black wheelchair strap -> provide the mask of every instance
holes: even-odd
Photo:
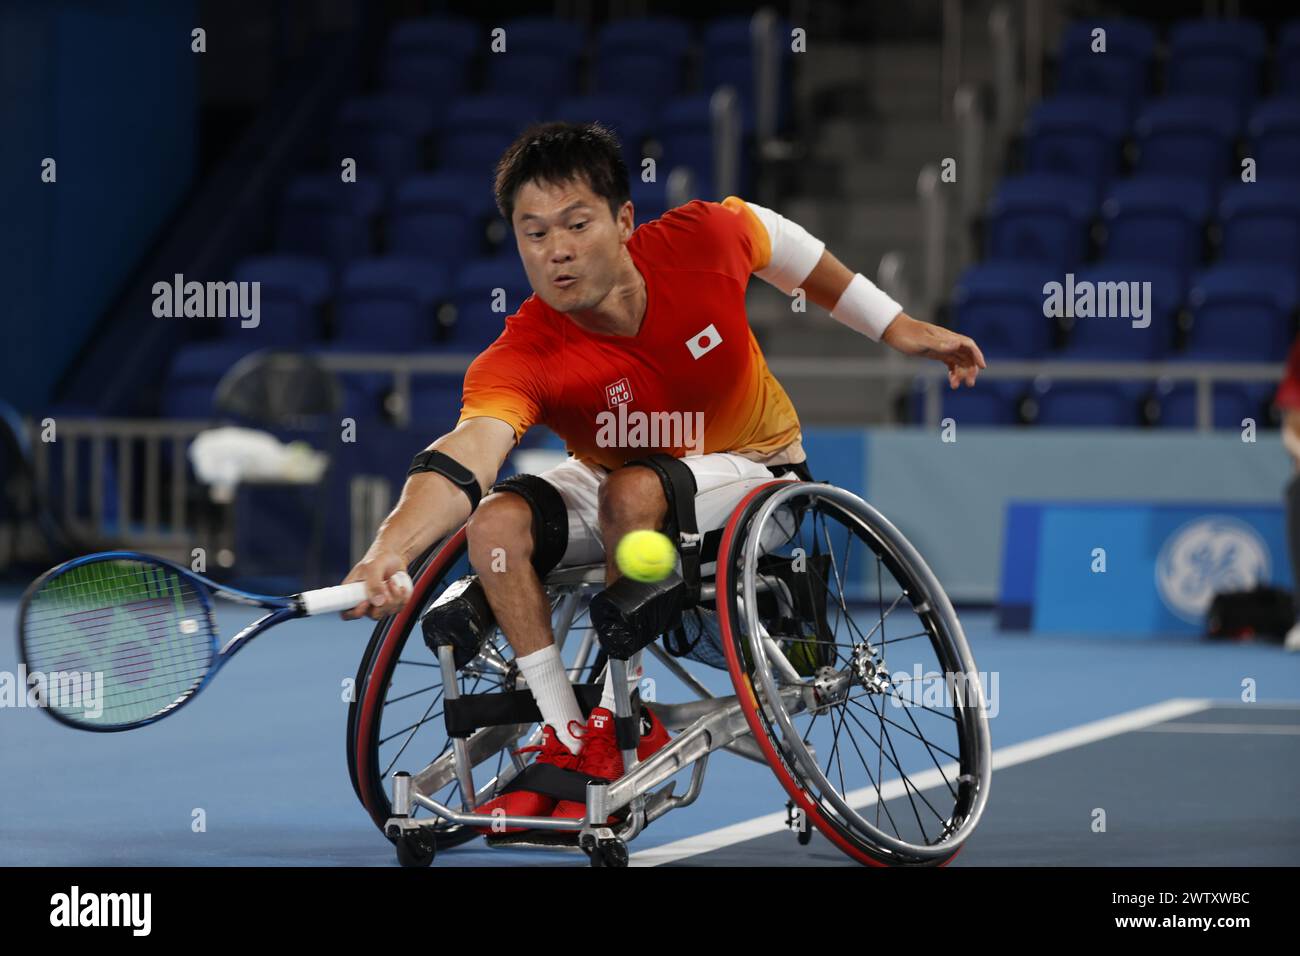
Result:
[[[531,691],[521,690],[479,694],[468,694],[444,701],[444,720],[448,737],[467,738],[481,727],[537,723],[543,719]],[[602,682],[572,685],[584,718],[600,701],[604,686]]]
[[[518,790],[526,790],[554,797],[561,800],[570,800],[586,804],[586,787],[589,782],[608,782],[578,771],[563,769],[552,764],[543,764],[534,762],[528,766],[498,792],[502,794]]]

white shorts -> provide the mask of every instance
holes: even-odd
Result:
[[[557,567],[605,563],[605,550],[598,520],[598,494],[600,485],[609,472],[571,457],[562,463],[537,475],[557,488],[568,511],[568,541],[567,548]],[[768,467],[736,454],[715,453],[679,459],[691,469],[697,484],[696,515],[698,531],[703,534],[723,527],[739,502],[750,490],[777,477]],[[764,551],[778,546],[794,534],[792,525],[785,522],[788,535],[774,537],[764,544]],[[783,480],[797,480],[797,475],[789,473],[779,476]]]

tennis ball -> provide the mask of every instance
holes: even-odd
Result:
[[[677,558],[677,551],[671,540],[660,532],[649,530],[638,530],[626,534],[619,542],[615,555],[617,566],[625,576],[640,582],[656,582],[664,579],[674,570]]]

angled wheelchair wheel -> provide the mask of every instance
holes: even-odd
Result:
[[[438,656],[425,645],[420,616],[453,584],[472,572],[463,528],[432,551],[412,573],[414,593],[401,612],[378,623],[358,669],[347,727],[347,760],[355,792],[381,833],[391,814],[392,775],[399,771],[410,772],[412,789],[456,810],[469,807],[452,739],[447,733],[444,715],[445,689]],[[535,723],[483,727],[465,741],[476,804],[482,804],[524,766],[511,756],[516,749],[539,741],[542,727]],[[456,671],[459,694],[486,694],[515,689],[516,668],[512,649],[499,629],[492,629],[477,655]],[[595,644],[594,635],[584,624],[586,611],[571,589],[549,588],[557,638],[583,632],[574,663],[585,666]],[[423,829],[435,851],[457,846],[480,835],[474,828],[442,823]],[[430,818],[433,814],[418,805],[411,810],[414,818]]]
[[[873,865],[941,865],[951,860],[976,826],[987,800],[991,774],[990,742],[983,688],[959,621],[940,585],[915,549],[889,521],[856,495],[823,483],[778,481],[753,489],[732,513],[720,542],[716,581],[719,627],[730,674],[752,733],[786,792],[814,827],[851,858]]]

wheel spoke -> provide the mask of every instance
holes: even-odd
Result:
[[[385,699],[384,706],[386,707],[393,703],[410,698],[422,693],[441,687],[441,683],[428,686],[415,691],[410,692],[397,697],[389,698]]]

